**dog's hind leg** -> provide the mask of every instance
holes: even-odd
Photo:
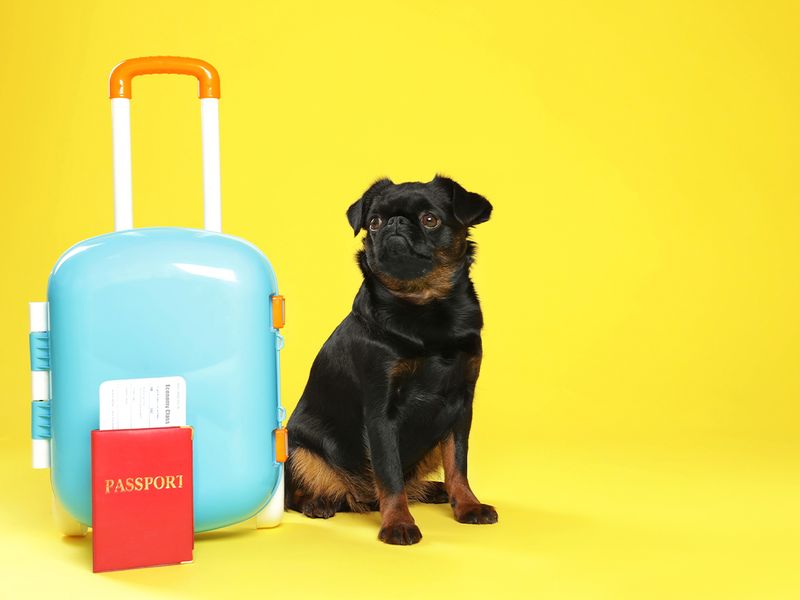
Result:
[[[410,500],[423,503],[438,504],[447,504],[450,500],[444,483],[437,481],[423,481],[419,483],[419,488],[413,496],[409,495]]]
[[[377,500],[373,500],[365,502],[356,500],[351,497],[347,497],[339,501],[336,507],[336,512],[352,512],[356,513],[375,512],[379,510],[379,504]]]
[[[444,483],[439,481],[431,481],[426,478],[435,474],[442,468],[442,458],[440,446],[437,445],[424,456],[415,466],[411,475],[406,478],[406,489],[409,501],[434,504],[445,504],[449,502],[449,497]]]
[[[300,511],[307,517],[312,518],[321,518],[326,519],[334,516],[337,511],[338,505],[335,501],[328,498],[320,497],[310,498],[301,503]]]
[[[301,513],[310,518],[330,518],[339,512],[359,510],[357,505],[354,509],[351,501],[352,491],[345,477],[315,453],[303,448],[295,448],[286,463],[287,484],[286,507]]]

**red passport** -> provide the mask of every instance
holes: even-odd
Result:
[[[181,563],[193,560],[192,431],[189,427],[160,428],[92,431],[92,515],[94,572]]]

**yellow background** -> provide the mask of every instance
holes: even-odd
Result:
[[[0,440],[0,595],[134,597],[247,595],[320,598],[532,597],[547,598],[796,598],[800,596],[798,395],[800,391],[800,244],[798,10],[792,2],[197,2],[5,2],[0,13],[0,176],[3,233],[0,237],[3,407]],[[289,410],[297,402],[315,352],[348,310],[359,282],[345,210],[377,176],[426,181],[440,170],[494,202],[494,217],[474,232],[481,251],[473,274],[485,311],[485,361],[477,395],[470,472],[479,497],[498,506],[501,524],[482,528],[456,524],[445,506],[412,508],[425,537],[416,548],[387,547],[376,541],[378,516],[340,515],[324,523],[289,514],[279,530],[256,532],[249,523],[198,537],[194,565],[92,576],[90,540],[62,540],[50,524],[48,473],[29,469],[27,301],[45,299],[47,275],[60,254],[74,242],[112,229],[112,174],[107,72],[123,58],[154,54],[198,55],[222,72],[221,107],[224,229],[258,244],[272,260],[288,304],[282,392]],[[196,84],[186,77],[136,79],[133,104],[135,224],[200,226],[201,175]]]

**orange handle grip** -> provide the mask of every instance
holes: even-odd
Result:
[[[220,79],[217,70],[209,63],[200,59],[164,56],[128,59],[118,64],[112,71],[110,77],[110,98],[131,98],[132,79],[138,75],[155,74],[180,74],[191,75],[197,78],[199,83],[199,98],[220,98]]]

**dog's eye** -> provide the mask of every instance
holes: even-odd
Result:
[[[369,224],[369,228],[372,232],[377,230],[382,226],[383,222],[380,216],[374,216],[370,219]]]
[[[426,212],[421,215],[420,220],[423,226],[430,229],[434,229],[439,226],[440,222],[439,218],[430,212]]]

